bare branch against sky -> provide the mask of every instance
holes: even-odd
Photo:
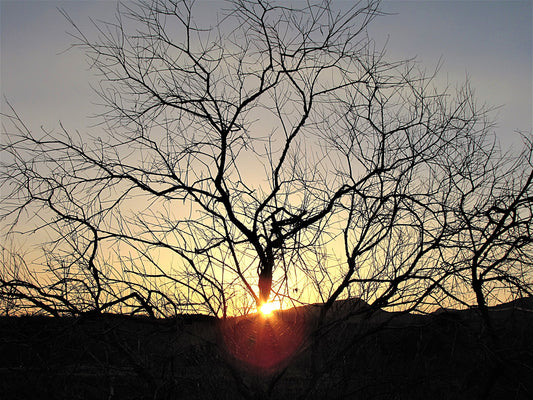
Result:
[[[70,398],[176,398],[264,399],[367,398],[490,398],[512,393],[514,398],[531,398],[531,304],[533,296],[532,2],[528,1],[410,1],[141,0],[118,3],[110,1],[1,1],[0,279],[0,354],[0,387],[14,393],[44,392]]]
[[[469,76],[479,101],[495,106],[503,106],[498,112],[498,134],[505,144],[514,143],[520,145],[520,140],[512,133],[516,130],[530,130],[533,124],[531,116],[532,102],[532,54],[533,42],[532,23],[533,17],[531,1],[476,0],[464,1],[443,0],[433,1],[398,1],[384,1],[382,8],[388,15],[377,19],[369,28],[371,37],[381,46],[388,42],[387,50],[393,59],[416,57],[430,70],[442,59],[443,63],[440,79],[454,85]],[[4,95],[14,104],[28,123],[36,126],[55,127],[60,119],[67,126],[74,129],[84,128],[96,121],[87,118],[96,112],[91,102],[95,100],[89,84],[98,82],[89,70],[82,52],[64,51],[71,46],[71,39],[66,33],[69,25],[56,8],[65,9],[81,26],[90,27],[89,19],[106,19],[115,12],[116,2],[111,0],[95,1],[51,1],[1,0],[0,5],[0,31],[1,49],[0,60],[2,111],[6,107]],[[197,3],[201,18],[208,19],[212,16],[212,10],[224,2],[210,0]],[[350,2],[341,0],[334,3],[345,5]]]
[[[244,312],[273,300],[284,306],[323,301],[325,312],[340,298],[359,297],[375,307],[421,308],[451,302],[467,305],[475,299],[481,307],[500,297],[531,292],[529,265],[531,236],[531,26],[529,2],[498,3],[396,2],[295,2],[288,5],[258,1],[202,2],[159,1],[134,3],[82,2],[78,3],[2,2],[2,35],[2,215],[12,261],[2,280],[6,293],[53,313],[134,309],[154,316],[197,311],[221,317]],[[27,242],[47,243],[31,262],[19,254]],[[515,146],[511,154],[501,150],[500,144]]]

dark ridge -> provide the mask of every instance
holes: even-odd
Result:
[[[192,314],[163,319],[113,314],[53,318],[40,316],[0,317],[0,397],[7,399],[153,399],[156,393],[158,399],[241,399],[240,385],[256,382],[274,382],[269,399],[297,399],[305,388],[310,388],[308,399],[431,399],[436,400],[477,398],[490,386],[489,399],[531,399],[533,391],[533,340],[533,298],[523,298],[489,308],[489,315],[499,342],[496,347],[492,343],[477,309],[443,310],[430,314],[398,314],[397,318],[381,319],[382,314],[393,318],[395,313],[377,313],[375,318],[358,318],[358,311],[368,307],[367,303],[352,299],[336,303],[333,308],[338,311],[338,323],[331,323],[314,345],[305,344],[296,356],[286,358],[281,375],[274,371],[262,374],[231,356],[220,337],[219,325],[213,317]],[[289,336],[295,331],[306,333],[297,323],[315,315],[320,306],[316,304],[282,311],[274,315],[281,322],[269,322],[267,334],[276,335],[277,324],[284,328],[279,335]],[[256,314],[242,319],[233,319],[231,335],[244,357],[254,356],[247,351],[257,338],[253,323],[262,317]],[[289,343],[268,337],[268,342],[279,347]],[[357,317],[343,318],[347,309]],[[268,352],[260,355],[268,361]]]

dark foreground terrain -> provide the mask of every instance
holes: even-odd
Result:
[[[490,309],[492,335],[482,323],[477,310],[441,311],[428,315],[394,314],[381,311],[369,318],[363,313],[348,317],[343,314],[317,333],[313,324],[317,314],[305,309],[275,314],[268,319],[258,316],[236,319],[225,325],[213,319],[201,316],[188,316],[165,320],[151,320],[147,318],[115,315],[86,316],[73,318],[19,317],[0,317],[0,399],[230,399],[249,398],[296,399],[300,398],[319,399],[533,399],[533,309],[531,299],[522,299]]]

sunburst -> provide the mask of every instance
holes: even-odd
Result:
[[[278,305],[272,302],[265,302],[259,307],[259,311],[264,315],[267,316],[271,314],[274,311],[278,309],[279,309]]]

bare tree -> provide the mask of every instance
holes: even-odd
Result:
[[[310,357],[306,388],[298,393],[301,399],[334,390],[342,396],[336,380],[352,371],[330,372],[358,364],[348,359],[392,318],[411,311],[426,312],[446,305],[476,306],[494,343],[498,342],[486,307],[509,298],[532,294],[533,145],[531,137],[524,133],[524,149],[518,156],[501,151],[494,136],[490,107],[478,106],[468,81],[455,89],[438,87],[435,72],[423,71],[414,61],[390,61],[367,35],[366,28],[380,14],[379,1],[369,0],[338,8],[329,1],[291,3],[257,0],[229,0],[215,19],[203,19],[196,14],[194,0],[145,0],[119,5],[114,22],[95,22],[93,34],[86,33],[64,12],[72,27],[74,47],[83,50],[100,81],[96,91],[102,103],[93,136],[64,129],[34,131],[13,108],[3,116],[0,179],[2,192],[0,214],[4,229],[0,275],[0,298],[5,315],[41,312],[54,316],[114,312],[164,317],[197,312],[220,318],[222,341],[245,359],[251,343],[264,343],[257,356],[276,372],[244,378],[231,362],[206,381],[219,386],[218,377],[232,375],[237,384],[232,392],[250,398],[269,397],[284,376],[290,356]],[[287,307],[318,302],[320,307],[305,307],[306,326],[292,310],[274,327],[259,318],[231,319],[227,316],[247,314],[269,300]],[[148,376],[153,394],[163,373],[140,358],[133,363],[137,369],[159,371]],[[135,359],[135,350],[114,337],[120,351]],[[169,356],[169,383],[178,375]],[[190,350],[208,360],[217,352]],[[38,243],[37,249],[25,247],[26,237]]]
[[[119,310],[165,316],[183,312],[205,312],[219,317],[243,312],[272,299],[289,304],[322,301],[326,311],[341,297],[363,298],[374,307],[422,308],[449,299],[467,304],[467,299],[448,284],[465,278],[467,258],[473,280],[468,282],[478,296],[480,282],[506,281],[530,294],[530,276],[523,271],[531,254],[531,183],[517,165],[500,177],[504,156],[496,151],[487,109],[477,106],[467,84],[456,92],[433,89],[434,75],[420,71],[412,61],[390,62],[366,35],[366,26],[380,13],[378,1],[363,1],[338,11],[328,0],[298,7],[262,1],[231,0],[228,9],[220,12],[214,26],[195,18],[194,1],[160,0],[120,6],[114,22],[96,24],[96,37],[86,35],[71,21],[75,46],[84,50],[101,81],[97,91],[104,106],[97,138],[64,130],[33,132],[13,110],[5,118],[2,175],[2,214],[10,235],[46,232],[50,237],[38,264],[46,273],[46,283],[33,266],[35,279],[19,280],[12,268],[2,278],[2,295],[34,299],[36,289],[51,313]],[[486,254],[500,254],[481,271],[477,265]],[[467,233],[472,240],[458,252],[456,245]]]

